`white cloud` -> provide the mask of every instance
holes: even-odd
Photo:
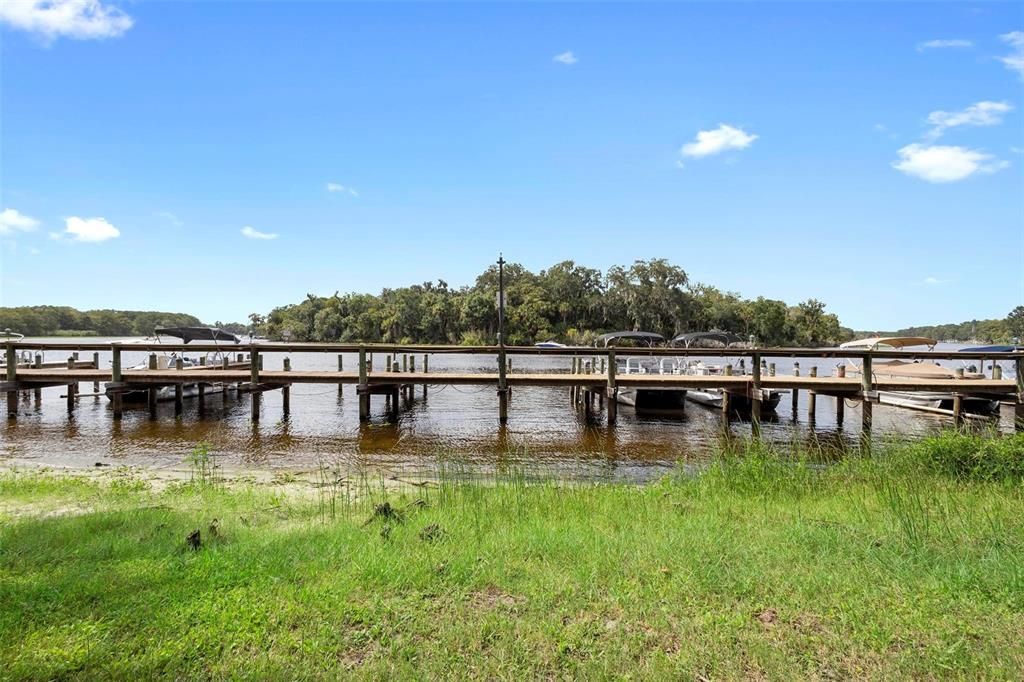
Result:
[[[15,209],[8,208],[0,212],[0,235],[12,234],[17,231],[25,232],[34,230],[39,225],[39,221],[29,216],[22,214]]]
[[[86,242],[103,242],[120,236],[120,231],[105,219],[100,217],[94,218],[82,218],[73,216],[65,219],[66,229],[62,236],[68,236],[75,241]]]
[[[931,276],[924,278],[921,283],[925,285],[933,286],[941,284],[946,281],[941,279]]]
[[[923,145],[914,143],[901,148],[898,152],[900,159],[891,163],[894,168],[906,174],[934,183],[945,183],[963,180],[977,173],[994,173],[1008,166],[1009,164],[981,151],[957,146]]]
[[[354,188],[333,182],[327,182],[326,187],[327,191],[333,193],[345,193],[355,197],[359,196],[358,192]]]
[[[999,36],[1001,40],[1009,45],[1013,48],[1011,54],[998,58],[1007,68],[1018,73],[1024,81],[1024,31],[1014,31]]]
[[[558,54],[553,57],[553,61],[559,63],[566,65],[572,65],[578,62],[578,60],[572,51],[568,51]]]
[[[34,247],[29,247],[28,252],[31,255],[36,256],[41,254],[41,252],[38,248]]]
[[[968,48],[973,47],[973,41],[962,39],[937,39],[923,42],[918,44],[916,49],[919,53],[929,49],[960,48]]]
[[[241,230],[241,234],[247,238],[259,240],[271,240],[276,239],[280,236],[276,233],[267,233],[258,231],[250,226],[244,226]]]
[[[695,141],[684,145],[681,150],[681,155],[698,158],[717,154],[730,150],[742,150],[749,146],[759,137],[755,134],[749,134],[738,128],[725,124],[721,124],[715,130],[699,131],[695,137]]]
[[[35,34],[48,43],[62,36],[77,39],[100,39],[120,36],[133,26],[132,18],[115,6],[103,4],[100,0],[7,0],[0,3],[0,22],[20,30]]]
[[[934,139],[942,135],[947,129],[959,126],[989,126],[1001,124],[1004,114],[1012,110],[1013,106],[1006,102],[982,101],[971,105],[964,110],[951,112],[943,111],[935,111],[930,113],[927,120],[933,127],[928,133],[928,137]]]
[[[182,227],[184,224],[176,215],[170,212],[164,211],[155,213],[155,215],[166,220],[175,227]]]

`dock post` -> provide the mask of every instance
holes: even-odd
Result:
[[[773,362],[768,364],[768,373],[770,377],[772,377],[776,376],[776,364]]]
[[[816,421],[816,403],[817,391],[812,389],[808,391],[808,420],[812,423]],[[809,373],[809,377],[813,378],[817,377],[817,366],[811,366]]]
[[[360,345],[358,353],[358,377],[359,407],[359,421],[368,421],[370,414],[370,399],[368,381],[368,375],[367,356],[365,347]]]
[[[198,382],[197,388],[198,392],[198,407],[201,414],[204,410],[205,406],[205,400],[206,384],[203,382]],[[204,368],[207,364],[205,355],[199,359],[200,366]]]
[[[791,417],[792,421],[796,422],[798,418],[799,390],[794,384],[791,395]],[[800,365],[798,361],[793,364],[793,377],[800,377]]]
[[[760,436],[760,431],[762,411],[762,400],[761,377],[762,367],[760,354],[756,352],[752,356],[751,415],[752,432],[755,437]]]
[[[41,388],[35,388],[33,392],[34,396],[34,401],[37,405],[41,402],[42,392]],[[34,357],[34,368],[42,368],[42,354],[37,352]],[[98,383],[94,383],[94,392],[98,392]],[[98,369],[98,362],[95,368]]]
[[[963,427],[963,417],[962,410],[963,404],[962,394],[954,392],[952,412],[953,410],[954,426],[955,428],[959,429]]]
[[[507,372],[507,366],[503,341],[499,348],[498,365],[499,372],[498,381],[499,413],[499,424],[503,425],[507,423],[508,419],[508,395]]]
[[[570,374],[575,376],[576,372],[576,368],[577,358],[574,356],[572,356],[570,366]],[[575,393],[576,391],[575,384],[570,384],[570,402],[575,406]]]
[[[836,424],[841,430],[844,420],[845,402],[845,398],[842,394],[838,394],[835,398],[836,402]],[[837,376],[840,378],[845,378],[846,369],[844,365],[840,365],[837,369]]]
[[[258,390],[259,380],[259,371],[261,363],[260,352],[253,347],[250,352],[250,382],[251,404],[251,421],[256,424],[259,420],[260,406],[260,394]]]
[[[99,352],[93,352],[92,369],[99,370]],[[99,401],[99,381],[93,381],[93,393],[97,395],[94,396],[94,400]]]
[[[722,397],[721,406],[722,414],[727,424],[730,408],[730,393],[728,387],[722,387]],[[733,368],[732,364],[726,364],[723,371],[725,376],[733,376]]]
[[[338,353],[337,360],[338,371],[339,373],[343,372],[343,355]],[[338,393],[339,399],[343,394],[343,388],[344,384],[340,382],[338,384]]]
[[[617,422],[617,392],[615,351],[609,349],[607,369],[607,418],[609,426],[614,426]]]
[[[17,356],[15,347],[13,343],[8,341],[5,351],[6,361],[6,380],[13,387],[17,381]],[[8,418],[16,418],[18,410],[18,392],[12,388],[12,390],[8,390],[6,398]]]
[[[283,414],[286,418],[290,413],[290,384],[284,384],[282,387],[282,406]],[[290,358],[286,357],[283,360],[283,371],[288,372],[291,370]]]
[[[183,382],[179,375],[178,380],[174,385],[174,403],[175,415],[176,417],[181,415],[183,411]],[[177,357],[175,361],[175,368],[176,372],[180,372],[184,370],[182,357]]]
[[[76,394],[78,387],[78,382],[76,382],[67,384],[67,409],[69,414],[73,413],[76,400]],[[69,356],[67,360],[67,370],[74,370],[76,366],[76,362],[74,356]]]
[[[862,397],[862,440],[865,445],[869,445],[870,441],[872,425],[872,416],[873,405],[870,398],[873,383],[872,368],[872,358],[869,352],[866,352],[863,357],[861,372],[862,385],[861,389]]]
[[[424,353],[423,358],[423,373],[426,374],[428,373],[428,361],[429,355]],[[426,381],[425,381],[422,388],[423,398],[425,399],[427,398],[428,388]]]
[[[411,383],[406,386],[407,400],[412,401],[414,398],[414,392],[415,386]],[[409,372],[414,374],[416,370],[415,367],[415,355],[409,354]]]
[[[157,417],[157,398],[159,388],[154,385],[147,390],[147,400],[150,418],[155,420]],[[155,353],[151,352],[148,358],[148,369],[154,372],[157,368],[157,357]]]
[[[120,343],[114,342],[112,345],[112,368],[111,377],[112,381],[115,385],[111,398],[113,413],[113,417],[115,421],[119,421],[123,418],[122,391],[123,387],[119,385],[123,382],[122,370],[121,353]]]

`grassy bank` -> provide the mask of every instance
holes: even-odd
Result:
[[[483,485],[446,478],[438,484],[394,492],[363,481],[359,492],[332,478],[312,497],[282,497],[267,489],[224,487],[204,471],[203,481],[155,491],[142,479],[124,477],[113,484],[19,472],[0,477],[0,678],[170,677],[449,677],[676,676],[690,679],[757,677],[1022,677],[1024,668],[1024,437],[984,438],[949,434],[821,467],[808,452],[777,452],[742,443],[698,477],[674,477],[649,486],[529,484],[512,474]],[[199,529],[197,549],[185,538]]]

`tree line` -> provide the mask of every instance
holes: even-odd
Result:
[[[63,306],[0,307],[0,331],[7,329],[28,336],[149,336],[156,327],[171,326],[194,326],[202,324],[196,316],[180,313],[145,311],[99,310],[80,311],[74,308]]]
[[[827,312],[824,303],[812,298],[795,305],[762,297],[750,299],[703,284],[692,282],[685,271],[662,258],[609,268],[606,272],[565,260],[535,274],[516,262],[505,265],[506,343],[517,345],[553,340],[574,344],[590,344],[599,333],[616,330],[654,331],[669,337],[679,333],[720,329],[755,338],[762,345],[830,346],[852,337],[852,331],[841,327],[837,315]],[[493,265],[478,276],[473,285],[453,288],[443,280],[384,290],[379,295],[352,293],[318,296],[311,294],[298,303],[275,308],[267,315],[249,315],[254,328],[275,340],[463,344],[471,345],[495,343],[498,325],[498,265]]]
[[[964,342],[974,340],[985,342],[996,342],[1009,343],[1016,339],[1024,339],[1024,305],[1015,307],[1004,319],[969,320],[964,322],[925,326],[908,327],[884,335],[921,336],[939,340],[958,341]]]

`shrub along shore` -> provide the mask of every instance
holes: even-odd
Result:
[[[1024,436],[984,436],[949,433],[910,443],[895,443],[825,465],[817,452],[743,442],[727,447],[700,474],[671,476],[649,485],[536,482],[512,471],[483,482],[443,473],[435,483],[394,490],[367,480],[342,480],[324,468],[314,495],[284,496],[268,487],[224,485],[202,451],[193,458],[194,480],[157,490],[142,477],[123,476],[109,482],[34,472],[0,474],[0,678],[392,677],[637,677],[725,678],[974,677],[1020,679],[1024,674]]]

